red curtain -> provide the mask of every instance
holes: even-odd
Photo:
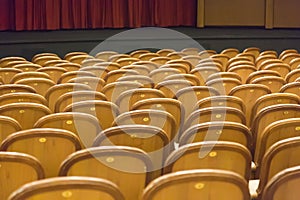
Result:
[[[84,29],[107,28],[122,28],[126,27],[133,28],[147,26],[195,26],[197,15],[196,11],[197,5],[197,0],[113,0],[0,0],[0,30],[48,30],[71,29]]]

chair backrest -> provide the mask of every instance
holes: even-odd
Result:
[[[169,147],[170,142],[168,137],[166,133],[161,129],[157,127],[146,125],[139,125],[136,124],[132,125],[126,125],[116,126],[105,130],[99,133],[99,135],[95,138],[93,146],[95,147],[100,146],[128,146],[138,148],[146,152],[150,157],[153,164],[154,169],[153,176],[157,177],[161,175],[163,164],[170,152],[170,145]]]
[[[155,98],[165,98],[165,94],[161,91],[157,89],[143,88],[139,88],[137,89],[133,89],[122,92],[119,96],[116,101],[116,105],[120,108],[120,112],[122,113],[131,110],[132,106],[137,102],[144,99]]]
[[[299,98],[300,96],[300,82],[291,82],[293,83],[288,83],[283,86],[280,90],[280,92],[285,93],[291,93],[297,95]]]
[[[33,71],[31,72],[38,70],[40,68],[42,68],[42,66],[36,64],[28,63],[23,63],[21,64],[17,64],[13,66],[13,68],[23,70],[21,71],[26,72]]]
[[[51,81],[51,77],[48,74],[43,72],[39,72],[35,71],[36,72],[25,72],[19,73],[13,76],[10,83],[12,84],[15,83],[20,80],[30,78],[41,78],[50,79]]]
[[[137,61],[139,62],[134,62],[133,65],[140,65],[145,66],[151,71],[158,68],[159,66],[159,65],[150,61]]]
[[[236,55],[240,53],[238,49],[234,48],[228,48],[223,50],[222,49],[221,54],[224,54],[230,57],[231,58],[235,57]]]
[[[87,55],[87,53],[85,52],[71,52],[67,53],[64,57],[65,60],[70,61],[71,58],[78,55]]]
[[[218,72],[220,73],[216,73],[211,75],[207,78],[207,82],[214,79],[223,78],[231,78],[236,79],[240,81],[242,81],[241,76],[234,72]]]
[[[199,109],[192,112],[186,120],[182,129],[182,132],[186,130],[190,127],[197,124],[207,122],[218,121],[222,122],[227,121],[239,123],[244,124],[246,124],[246,121],[244,113],[239,110],[235,108],[229,107],[209,107],[207,108]]]
[[[0,198],[4,200],[4,199],[8,199],[9,195],[14,191],[23,185],[39,179],[44,179],[44,171],[39,161],[35,158],[27,154],[20,153],[14,152],[6,152],[0,151],[0,164],[1,168],[0,177],[1,182],[0,187],[1,192],[0,194]]]
[[[228,71],[228,72],[232,72],[236,73],[241,77],[243,85],[244,84],[245,84],[250,74],[257,71],[257,69],[252,65],[236,65],[238,66],[231,67]]]
[[[180,90],[176,93],[176,97],[182,104],[185,110],[185,114],[184,119],[188,119],[187,118],[192,112],[197,102],[202,99],[208,97],[213,96],[217,96],[221,94],[215,89],[211,87],[203,86],[190,86],[192,87],[187,87]]]
[[[54,83],[57,83],[62,74],[66,73],[67,71],[66,69],[59,67],[54,66],[52,67],[44,67],[37,70],[37,72],[43,72],[49,75],[51,79]]]
[[[223,121],[225,122],[207,122],[199,124],[192,126],[182,133],[181,137],[179,141],[179,147],[187,144],[192,143],[207,141],[224,141],[235,142],[243,145],[252,151],[252,134],[246,126],[239,123],[233,122]]]
[[[170,75],[165,78],[164,80],[185,80],[191,82],[191,84],[196,86],[200,86],[200,82],[197,76],[190,74],[173,74],[175,75]]]
[[[299,79],[300,75],[300,69],[297,69],[293,70],[286,75],[285,79],[287,83],[295,82],[298,77]]]
[[[186,74],[184,73],[189,73],[190,69],[190,67],[186,65],[177,63],[172,63],[174,64],[165,64],[160,66],[159,68],[165,68],[178,69],[180,72]]]
[[[3,83],[8,84],[10,83],[12,78],[17,74],[22,72],[22,70],[20,70],[12,68],[0,68],[0,78],[2,79]]]
[[[101,129],[99,124],[97,118],[91,115],[83,113],[79,113],[69,112],[67,113],[59,113],[48,115],[38,120],[34,126],[34,128],[54,128],[67,130],[74,133],[79,137],[81,142],[83,146],[88,147],[92,145],[94,139]]]
[[[288,118],[290,119],[279,120],[270,124],[270,125],[266,127],[262,134],[261,140],[259,141],[260,145],[258,145],[256,151],[255,149],[255,154],[254,161],[256,164],[256,166],[260,166],[262,161],[263,157],[270,147],[277,142],[281,141],[282,140],[299,136],[300,127],[299,126],[300,118]]]
[[[280,172],[271,179],[265,188],[262,194],[261,199],[268,200],[297,200],[300,194],[299,195],[299,190],[300,178],[299,180],[300,174],[300,167],[298,166],[296,167],[292,167],[284,170]]]
[[[130,56],[134,58],[138,58],[140,55],[147,53],[152,53],[148,50],[140,49],[142,50],[137,50],[130,53]]]
[[[275,93],[271,94],[268,94],[261,97],[257,99],[253,107],[252,111],[251,122],[257,114],[258,113],[263,109],[269,106],[279,104],[300,104],[300,99],[297,95],[288,93]]]
[[[141,100],[137,102],[132,106],[132,110],[150,109],[161,110],[165,111],[169,113],[174,117],[176,124],[176,133],[180,130],[183,123],[184,109],[180,101],[174,99],[164,98],[151,98],[149,99]]]
[[[276,93],[280,91],[281,87],[285,85],[286,84],[285,80],[281,77],[270,76],[266,76],[266,77],[257,78],[251,82],[253,83],[251,84],[261,84],[266,86],[270,89],[272,93]]]
[[[9,200],[36,199],[52,199],[61,200],[71,198],[74,200],[79,200],[85,198],[92,200],[99,200],[97,199],[106,200],[124,200],[124,198],[118,187],[113,183],[107,180],[98,178],[86,177],[57,177],[55,178],[51,178],[39,181],[35,181],[29,184],[24,185],[14,192],[9,198]]]
[[[241,85],[234,88],[233,88],[229,94],[230,96],[234,96],[238,97],[243,100],[246,107],[246,113],[245,111],[246,120],[246,124],[249,128],[250,127],[251,121],[252,109],[257,99],[262,96],[267,94],[271,93],[270,89],[264,85],[258,84],[244,84],[246,85]]]
[[[257,149],[260,144],[263,132],[267,126],[276,121],[291,118],[295,118],[300,117],[300,105],[296,104],[276,104],[278,105],[269,106],[263,109],[258,113],[254,119],[251,130],[253,135],[254,148]]]
[[[180,147],[176,150],[171,153],[165,162],[164,173],[195,169],[219,169],[231,171],[237,173],[243,177],[247,180],[251,179],[250,178],[251,172],[251,154],[249,150],[244,146],[240,144],[232,142],[220,141],[207,141],[203,142],[200,142],[188,144]]]
[[[205,85],[205,83],[210,75],[220,72],[220,69],[215,66],[208,67],[204,66],[202,67],[197,67],[192,70],[191,70],[190,74],[196,75],[200,81],[200,85]]]
[[[48,106],[48,103],[46,99],[42,96],[38,94],[32,93],[22,92],[18,92],[16,93],[11,93],[5,94],[0,96],[0,106],[1,106],[12,103],[23,103],[21,102],[36,103],[41,104],[47,106]]]
[[[100,52],[95,55],[95,58],[100,59],[104,59],[102,60],[108,61],[109,57],[113,55],[117,55],[118,53],[114,51],[103,51],[101,52]]]
[[[72,153],[81,149],[82,148],[79,139],[75,134],[65,130],[59,129],[49,129],[31,129],[18,132],[12,134],[7,137],[2,143],[0,147],[0,151],[17,152],[25,153],[36,157],[40,161],[45,171],[45,177],[53,177],[58,176],[59,167],[61,163],[66,157]]]
[[[75,70],[77,71],[69,71],[61,75],[57,82],[59,84],[63,83],[67,83],[70,80],[75,78],[86,77],[97,77],[94,74],[94,73],[87,71],[79,71]]]
[[[81,67],[92,66],[93,66],[99,63],[105,62],[105,60],[101,59],[94,58],[92,59],[85,60],[81,63]]]
[[[68,81],[68,83],[78,83],[87,85],[94,91],[101,91],[105,84],[105,81],[103,79],[95,77],[82,76],[82,77],[73,78]]]
[[[167,76],[177,74],[181,74],[181,73],[178,69],[168,68],[157,68],[159,69],[155,69],[150,72],[149,76],[154,82],[156,84],[163,81]]]
[[[227,200],[230,195],[230,200],[251,200],[248,188],[247,183],[243,177],[233,172],[224,170],[200,169],[198,170],[190,170],[173,173],[165,175],[153,181],[148,185],[144,191],[143,196],[143,200],[157,200],[166,199],[179,200],[183,199],[196,200],[200,199],[221,200]]]
[[[256,71],[250,74],[247,79],[246,82],[246,84],[252,84],[252,83],[255,79],[267,76],[271,76],[280,77],[282,76],[277,72],[272,70],[258,70],[260,71]]]
[[[55,104],[59,97],[64,94],[68,92],[79,91],[83,91],[90,90],[92,89],[88,86],[84,84],[76,83],[63,83],[65,84],[60,84],[52,86],[47,92],[46,91],[45,97],[48,101],[50,110],[55,111]]]
[[[81,71],[92,72],[95,76],[100,78],[104,79],[104,78],[107,74],[110,71],[104,66],[86,66],[88,67],[84,67],[79,70]]]
[[[1,144],[3,140],[11,134],[18,131],[22,130],[22,128],[18,121],[10,117],[4,116],[0,116],[0,144]]]
[[[102,147],[96,147],[78,151],[69,156],[61,165],[60,176],[85,176],[103,178],[111,181],[119,187],[126,200],[139,199],[145,186],[150,182],[152,178],[150,172],[153,167],[150,159],[145,152],[139,149],[131,147],[113,146],[106,146]],[[135,180],[129,182],[127,180]]]
[[[135,62],[139,61],[139,59],[138,58],[134,58],[130,57],[131,58],[121,58],[116,61],[121,67],[129,65]]]
[[[10,103],[12,104],[7,104],[3,106],[0,106],[0,115],[2,115],[10,117],[18,121],[22,127],[24,129],[28,129],[33,128],[34,125],[36,121],[45,116],[50,114],[51,112],[48,107],[45,106],[41,104],[33,103]]]
[[[263,160],[261,165],[260,176],[260,182],[257,191],[259,195],[264,189],[267,184],[275,175],[279,173],[283,170],[300,165],[299,153],[300,151],[300,137],[293,137],[295,138],[290,138],[282,140],[272,145],[266,153]]]
[[[280,74],[282,78],[285,78],[286,76],[291,70],[289,65],[284,63],[273,63],[275,64],[270,64],[265,67],[266,70],[271,70],[276,71]]]
[[[202,99],[198,101],[194,107],[193,111],[195,111],[197,109],[201,109],[211,107],[230,107],[235,108],[245,113],[246,109],[242,99],[239,98],[234,96],[210,96],[212,97],[207,97]]]
[[[146,125],[155,126],[164,130],[168,137],[169,141],[171,141],[175,138],[176,132],[176,125],[175,118],[169,113],[165,111],[148,109],[144,109],[146,110],[137,110],[125,112],[121,114],[117,117],[113,123],[113,126],[130,125],[135,124]]]
[[[119,112],[119,107],[113,103],[108,101],[94,100],[87,100],[85,101],[77,102],[73,103],[65,108],[64,112],[77,112],[89,114],[95,116],[98,120],[98,122],[101,128],[101,130],[104,130],[112,126],[112,124],[115,118],[119,115],[120,111]]]
[[[207,86],[215,88],[219,93],[224,95],[228,95],[229,93],[232,89],[233,88],[242,84],[239,80],[231,78],[217,78],[219,79],[214,79],[206,82],[206,84]]]
[[[30,86],[35,89],[37,93],[43,96],[45,96],[45,95],[49,88],[55,85],[55,84],[52,80],[43,78],[27,78],[23,79],[18,81],[17,80],[15,84],[21,84]]]
[[[102,93],[94,91],[76,91],[72,92],[68,92],[60,96],[57,100],[55,104],[55,112],[63,112],[63,111],[65,108],[73,103],[82,101],[91,100],[101,100],[105,101],[107,100],[106,96]]]
[[[126,81],[129,82],[134,82],[141,83],[142,85],[142,87],[147,88],[154,88],[154,84],[155,85],[153,80],[148,76],[144,75],[127,75],[129,76],[125,76],[118,79],[118,82]]]
[[[107,74],[104,78],[104,79],[106,82],[106,84],[110,83],[115,82],[120,78],[124,76],[133,75],[140,75],[137,71],[130,69],[126,70],[122,69],[118,70],[115,70],[111,71],[108,73]]]
[[[107,97],[107,100],[112,102],[115,103],[120,94],[128,90],[135,89],[139,88],[143,86],[141,83],[126,81],[122,81],[118,82],[110,83],[106,85],[105,85],[101,92]]]
[[[165,97],[170,98],[174,98],[177,92],[181,89],[194,86],[192,83],[186,80],[166,80],[161,82],[160,82],[154,87],[157,89],[161,91],[162,91],[165,96]]]
[[[3,84],[5,85],[0,85],[0,96],[5,94],[12,93],[23,92],[36,93],[36,90],[35,89],[31,87],[26,85],[16,84]]]

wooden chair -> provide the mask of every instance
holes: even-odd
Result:
[[[153,80],[148,76],[142,75],[128,75],[130,76],[125,76],[118,79],[117,82],[127,81],[128,82],[134,82],[141,83],[142,85],[142,87],[147,88],[154,88],[154,84],[155,85]]]
[[[168,98],[172,98],[176,97],[176,93],[180,90],[185,88],[194,86],[191,82],[184,80],[167,80],[165,81],[160,82],[155,86],[155,90],[156,89],[160,91],[164,94],[164,96]]]
[[[65,108],[73,103],[78,102],[89,100],[101,100],[106,101],[107,99],[104,94],[94,91],[75,91],[73,92],[68,92],[64,94],[58,98],[55,104],[55,112],[63,112],[63,111]]]
[[[196,55],[186,55],[188,56],[183,56],[182,59],[188,61],[192,64],[193,68],[198,65],[199,61],[201,60],[200,56]]]
[[[166,63],[167,64],[181,64],[186,66],[186,68],[188,71],[189,72],[192,70],[193,66],[189,61],[180,59],[174,59],[176,60],[171,60]]]
[[[183,123],[184,112],[185,112],[181,102],[177,100],[173,99],[165,98],[151,98],[147,99],[141,100],[137,102],[132,106],[132,110],[137,110],[150,109],[161,110],[165,111],[169,113],[174,117],[176,124],[176,133],[179,131]]]
[[[6,66],[9,62],[16,61],[26,61],[26,59],[22,57],[15,57],[11,56],[13,57],[5,57],[0,59],[0,68],[2,68]]]
[[[103,79],[95,77],[84,76],[80,76],[75,78],[70,79],[67,83],[74,83],[78,84],[78,83],[87,85],[88,86],[93,90],[91,91],[99,91],[97,92],[101,91],[105,84],[105,81]]]
[[[199,124],[192,126],[182,133],[182,135],[179,141],[179,146],[183,146],[187,144],[200,142],[215,141],[226,141],[238,143],[244,146],[251,151],[252,149],[252,134],[246,126],[239,123],[233,122],[223,121],[225,122],[207,122]]]
[[[53,67],[58,64],[65,63],[70,63],[68,61],[64,60],[51,60],[46,62],[45,62],[43,67]]]
[[[148,50],[140,49],[142,50],[137,50],[130,53],[130,56],[134,58],[139,58],[140,55],[147,53],[152,53]]]
[[[120,68],[124,69],[131,69],[136,71],[140,74],[146,76],[148,76],[151,71],[147,66],[139,65],[133,65],[133,64],[126,66]]]
[[[170,75],[168,76],[164,79],[165,81],[170,80],[185,80],[191,82],[192,85],[196,86],[200,86],[200,82],[197,76],[190,74],[173,74],[175,75]]]
[[[228,60],[229,62],[230,57],[228,55],[222,54],[215,54],[211,56],[212,59],[216,59],[220,61],[221,61],[222,66],[223,70],[224,71],[225,71],[227,64]]]
[[[258,65],[257,64],[257,68],[258,70],[262,70],[264,69],[269,65],[273,64],[277,64],[281,65],[279,64],[285,64],[279,59],[268,59],[266,60],[260,63],[262,64]]]
[[[105,60],[101,59],[97,59],[96,58],[92,59],[85,60],[81,63],[81,67],[93,66],[99,63],[105,62]]]
[[[243,102],[244,101],[239,98],[234,96],[211,96],[202,99],[198,101],[194,107],[193,111],[197,109],[200,109],[212,107],[230,107],[235,108],[239,110],[244,113],[245,113],[246,109],[245,106]]]
[[[183,88],[176,93],[176,98],[181,102],[183,107],[184,107],[185,112],[184,119],[188,119],[187,118],[192,112],[194,108],[194,107],[198,101],[204,98],[212,96],[216,96],[220,95],[218,91],[215,89],[211,87],[203,86],[193,86],[191,87]]]
[[[43,66],[44,66],[45,63],[52,60],[62,60],[57,56],[42,56],[35,58],[33,61],[33,63]]]
[[[84,84],[74,83],[63,83],[65,84],[61,84],[55,85],[48,89],[48,90],[45,95],[45,97],[47,100],[48,101],[50,110],[55,111],[55,104],[59,97],[64,94],[68,92],[77,91],[90,91],[91,89],[90,87]]]
[[[125,58],[131,58],[131,56],[127,54],[115,54],[117,55],[113,55],[109,57],[108,62],[115,62],[120,59]]]
[[[143,61],[150,61],[150,59],[157,57],[159,57],[159,54],[155,53],[150,53],[152,52],[148,53],[144,53],[142,54],[137,58]]]
[[[171,58],[173,60],[178,59],[182,59],[185,55],[186,57],[186,54],[182,52],[172,52],[168,54],[167,57]]]
[[[80,71],[88,72],[92,72],[95,76],[99,78],[104,79],[104,78],[107,74],[110,71],[104,66],[86,66],[88,67],[81,68]]]
[[[161,49],[156,52],[156,53],[160,55],[161,56],[166,56],[170,53],[175,52],[175,50],[173,49]]]
[[[75,134],[65,130],[57,129],[30,129],[10,134],[2,143],[0,149],[1,151],[18,152],[25,153],[33,156],[37,158],[41,163],[45,172],[45,177],[53,177],[58,176],[59,168],[62,161],[69,155],[76,151],[82,149],[79,138]]]
[[[295,166],[297,167],[292,167],[284,170],[275,175],[268,183],[268,184],[265,188],[261,196],[261,199],[268,200],[280,200],[278,199],[287,200],[296,200],[299,195],[300,195],[299,192],[298,188],[299,184],[299,166]]]
[[[137,61],[139,62],[134,62],[133,65],[141,65],[146,66],[150,71],[154,71],[153,70],[158,68],[159,66],[159,65],[150,61]]]
[[[210,87],[214,88],[222,95],[228,95],[233,88],[242,84],[239,80],[230,78],[221,78],[217,79],[214,79],[206,82],[206,85]]]
[[[19,61],[12,61],[7,63],[3,68],[13,68],[17,65],[22,64],[34,64],[32,62],[21,60],[17,60]]]
[[[237,74],[241,77],[243,85],[244,84],[245,84],[249,75],[257,70],[254,66],[250,65],[239,65],[232,67],[227,71],[229,72],[233,72]]]
[[[164,98],[166,97],[164,93],[161,91],[157,89],[143,88],[139,88],[137,89],[133,89],[125,91],[119,95],[119,96],[116,101],[116,105],[120,108],[120,113],[123,113],[129,111],[135,103],[141,100],[152,98]]]
[[[206,82],[216,79],[223,78],[231,78],[236,79],[241,82],[242,80],[242,78],[237,73],[233,72],[220,72],[218,73],[212,74],[207,78]]]
[[[91,59],[96,59],[92,56],[88,55],[76,55],[78,56],[73,56],[68,60],[71,62],[76,64],[80,64],[81,65],[83,61]]]
[[[101,128],[101,130],[104,130],[112,126],[114,119],[118,116],[120,112],[118,106],[113,103],[108,101],[94,100],[87,100],[85,101],[77,102],[73,103],[65,108],[64,112],[77,112],[89,114],[95,116],[98,120],[98,122]]]
[[[261,97],[257,99],[252,109],[252,113],[251,120],[252,121],[257,114],[258,113],[263,109],[269,106],[275,105],[278,104],[300,104],[300,99],[297,95],[293,94],[285,93],[274,93],[272,94],[268,94]]]
[[[22,93],[26,92],[31,93],[36,93],[35,89],[31,87],[26,85],[16,84],[3,84],[5,85],[0,85],[0,96],[6,94],[13,93],[24,92]]]
[[[114,70],[109,72],[104,78],[104,79],[106,82],[106,84],[110,83],[115,82],[120,78],[125,76],[134,75],[140,75],[137,71],[133,70],[125,70],[119,69],[121,70]]]
[[[243,53],[244,52],[245,53],[249,53],[255,56],[256,59],[259,55],[261,50],[259,49],[261,48],[255,47],[251,47],[244,49]]]
[[[36,103],[41,104],[47,106],[48,106],[48,103],[46,99],[42,96],[38,94],[25,92],[18,92],[16,93],[11,93],[5,94],[0,96],[0,106],[2,106],[13,103],[22,103],[26,102],[31,103]]]
[[[55,85],[55,84],[52,80],[43,78],[26,78],[15,82],[15,84],[19,84],[31,86],[33,88],[34,88],[37,93],[43,96],[45,96],[48,89]]]
[[[282,78],[285,78],[287,74],[291,71],[290,66],[288,64],[280,63],[273,63],[275,64],[270,64],[265,67],[265,68],[263,69],[276,71],[280,74]]]
[[[11,134],[18,131],[22,130],[22,128],[18,121],[10,117],[4,116],[0,116],[0,144],[1,144],[3,140]]]
[[[132,58],[121,58],[116,61],[121,67],[130,65],[135,62],[137,62],[140,60],[138,58],[134,58],[130,57]]]
[[[105,67],[106,70],[111,71],[120,69],[121,67],[118,63],[114,62],[101,62],[103,63],[99,63],[93,66],[94,67]]]
[[[232,48],[228,48],[223,50],[222,49],[221,54],[224,54],[230,57],[231,58],[235,57],[236,55],[240,53],[238,49]]]
[[[259,141],[261,141],[262,136],[263,132],[268,125],[279,120],[287,119],[291,118],[300,117],[300,105],[296,104],[276,104],[278,105],[269,106],[261,110],[255,117],[251,128],[253,136],[254,141],[253,139],[255,149],[258,149]]]
[[[269,76],[281,77],[281,76],[278,72],[271,70],[261,70],[254,72],[250,74],[249,75],[246,81],[246,84],[252,84],[253,81],[258,78]]]
[[[34,199],[38,198],[45,199],[51,199],[62,200],[67,198],[71,198],[75,200],[79,200],[85,198],[91,200],[95,200],[99,199],[104,200],[124,200],[124,198],[118,187],[113,183],[107,180],[98,178],[86,177],[56,177],[39,181],[35,181],[31,183],[24,185],[14,192],[9,198],[9,200]]]
[[[150,61],[159,65],[165,65],[168,61],[172,61],[170,60],[172,59],[166,56],[158,56],[160,57],[155,57],[150,59],[149,61]]]
[[[291,60],[289,64],[291,68],[291,70],[297,69],[299,67],[300,63],[300,58],[295,58]]]
[[[22,72],[17,74],[13,77],[12,78],[10,83],[12,84],[15,83],[20,80],[28,78],[43,78],[51,80],[50,76],[48,74],[41,72]]]
[[[177,69],[163,68],[159,68],[157,69],[156,69],[150,72],[149,76],[153,81],[156,84],[163,81],[165,77],[170,76],[168,75],[181,74],[181,72]]]
[[[287,83],[295,82],[298,77],[299,79],[300,75],[300,69],[295,69],[293,70],[286,75],[285,79]]]
[[[256,57],[253,53],[248,52],[244,52],[239,54],[238,53],[237,57],[247,58],[247,59],[251,60],[251,62],[255,63]]]
[[[285,93],[289,93],[297,95],[299,98],[300,96],[300,82],[291,82],[293,83],[288,83],[283,86],[280,90],[280,92]]]
[[[185,48],[180,51],[188,55],[199,55],[197,54],[201,51],[200,50],[199,48],[195,48],[189,47],[190,48]]]
[[[64,58],[65,60],[70,61],[71,58],[75,56],[82,55],[87,55],[87,53],[85,52],[70,52],[68,53],[64,56]]]
[[[276,175],[286,169],[293,167],[299,166],[300,162],[299,158],[300,144],[300,139],[299,137],[296,137],[287,139],[278,142],[271,146],[265,155],[261,165],[260,182],[257,191],[259,197],[260,195],[266,186],[269,181],[270,181],[277,176]]]
[[[78,64],[69,62],[67,63],[60,63],[55,65],[55,67],[59,67],[64,69],[68,71],[67,72],[77,71],[80,70],[81,66],[82,65]]]
[[[3,83],[8,84],[10,83],[12,78],[17,74],[22,72],[22,70],[20,70],[13,68],[0,68],[0,78],[2,79]]]
[[[96,136],[101,130],[100,126],[98,122],[97,118],[91,115],[83,113],[67,112],[69,113],[59,113],[51,114],[41,118],[35,123],[34,128],[53,128],[66,130],[76,134],[80,139],[82,146],[88,147],[92,146],[93,141]]]
[[[109,57],[114,56],[112,55],[117,55],[118,53],[114,51],[103,51],[98,53],[95,55],[96,60],[97,59],[101,59],[107,61],[108,61]]]
[[[277,57],[272,54],[271,55],[267,54],[269,55],[262,55],[257,58],[255,62],[256,65],[258,69],[259,65],[260,67],[261,65],[264,61],[266,61],[270,59],[277,59]]]
[[[207,59],[203,59],[199,61],[199,63],[195,66],[193,66],[193,70],[194,68],[209,67],[213,67],[217,68],[220,72],[222,72],[226,71],[226,67],[224,67],[222,62],[220,60],[213,58],[205,58]]]
[[[28,129],[33,128],[34,123],[39,119],[42,117],[47,115],[51,113],[51,112],[48,107],[45,106],[40,104],[34,103],[14,103],[10,104],[7,104],[3,106],[0,106],[0,115],[2,115],[10,117],[18,121],[22,127],[24,129]]]
[[[9,195],[14,191],[23,185],[39,179],[44,179],[44,171],[39,161],[35,158],[27,154],[20,153],[14,152],[0,152],[0,163],[1,169],[0,178],[1,182],[0,187],[1,191],[0,196],[1,199],[8,199]]]
[[[276,57],[277,59],[278,54],[277,51],[273,50],[264,50],[266,51],[262,51],[260,54],[260,58],[262,56],[269,55],[273,55],[275,59]]]
[[[214,50],[207,49],[202,51],[201,51],[197,54],[202,58],[207,58],[215,54],[216,54],[218,53]]]
[[[220,69],[214,66],[215,67],[197,67],[192,70],[191,70],[190,74],[196,75],[200,81],[200,86],[204,86],[205,84],[205,83],[210,75],[220,72]]]
[[[125,81],[119,81],[121,82],[117,82],[106,84],[103,88],[101,92],[107,97],[107,100],[113,102],[114,104],[121,93],[128,90],[140,88],[143,86],[141,83]]]
[[[245,85],[241,85],[234,88],[233,88],[229,94],[230,96],[234,96],[238,97],[244,101],[244,105],[246,106],[246,110],[245,114],[246,118],[246,124],[249,128],[250,127],[251,121],[252,109],[254,105],[256,100],[260,97],[267,94],[271,93],[271,92],[268,87],[264,86],[266,85],[254,84],[247,84]]]
[[[264,76],[266,77],[257,78],[251,82],[253,83],[251,84],[261,84],[266,86],[270,89],[272,93],[278,93],[282,87],[286,84],[286,82],[282,77],[268,76]]]
[[[139,149],[131,147],[113,146],[105,146],[101,147],[95,147],[75,152],[62,163],[60,171],[60,176],[85,176],[103,178],[113,182],[119,187],[126,200],[135,199],[140,199],[144,188],[152,179],[151,172],[153,168],[150,157],[143,151]],[[128,185],[128,180],[135,180],[129,184]]]
[[[200,142],[188,144],[180,147],[176,150],[171,153],[165,162],[164,174],[168,173],[186,170],[201,169],[213,169],[226,170],[234,172],[249,180],[251,173],[251,154],[249,150],[244,146],[240,144],[232,142],[218,141],[207,141],[203,142]]]
[[[92,72],[82,71],[69,71],[71,72],[67,72],[61,75],[61,76],[57,82],[59,84],[66,83],[70,80],[75,78],[88,77],[96,77]]]
[[[41,66],[36,64],[26,63],[24,64],[18,64],[13,66],[13,68],[21,70],[24,72],[35,71],[43,67]]]
[[[176,122],[174,117],[169,113],[165,111],[150,109],[146,109],[144,110],[137,110],[125,112],[116,117],[113,123],[113,126],[131,125],[133,124],[148,125],[157,127],[162,129],[167,135],[170,142],[174,142],[173,141],[176,135]]]
[[[291,60],[295,59],[296,58],[300,58],[300,54],[298,53],[287,53],[289,54],[285,54],[285,55],[281,57],[281,59],[284,63],[289,64]]]
[[[237,109],[229,107],[208,107],[210,108],[205,108],[196,110],[190,114],[188,118],[186,120],[182,129],[182,132],[186,130],[190,127],[194,125],[206,122],[222,121],[221,122],[227,121],[239,123],[244,124],[246,124],[246,121],[244,113]]]
[[[255,154],[254,161],[258,169],[259,168],[260,168],[264,156],[269,149],[276,143],[282,140],[299,136],[299,118],[288,118],[290,119],[279,120],[270,124],[270,125],[266,127],[262,134],[261,140],[258,141],[259,145],[257,145],[257,149],[255,150]]]
[[[68,70],[58,67],[54,67],[55,66],[51,67],[44,67],[37,70],[37,72],[41,72],[45,73],[49,75],[51,80],[55,83],[57,83],[62,74],[66,73],[67,71]]]
[[[148,185],[144,191],[143,196],[143,200],[157,200],[166,199],[179,200],[183,199],[196,200],[200,199],[221,200],[227,200],[229,195],[231,200],[251,200],[248,188],[247,183],[244,178],[237,174],[226,170],[198,169],[200,170],[190,170],[173,173],[165,175],[153,181]]]
[[[190,66],[189,66],[182,64],[176,63],[172,63],[174,64],[164,64],[159,67],[160,68],[165,68],[178,69],[181,73],[186,74],[184,73],[189,73],[190,69]]]
[[[99,135],[95,138],[93,146],[95,147],[100,146],[128,146],[138,148],[144,151],[148,154],[151,159],[153,166],[153,177],[159,177],[162,173],[163,163],[169,154],[171,149],[170,148],[170,143],[169,139],[167,135],[163,130],[159,128],[154,126],[144,125],[140,125],[134,124],[136,125],[129,125],[115,126],[111,128],[105,130],[99,133]]]
[[[279,58],[280,59],[285,55],[291,53],[297,53],[299,52],[295,49],[286,49],[284,50],[280,53]]]

